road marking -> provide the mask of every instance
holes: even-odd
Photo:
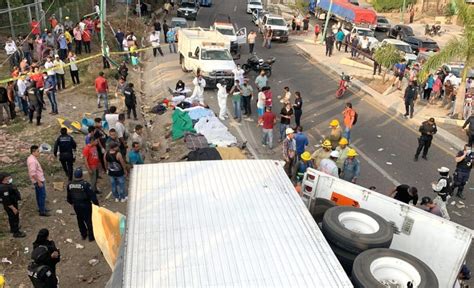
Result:
[[[236,124],[238,123],[234,121],[230,121],[229,124],[231,126],[235,128],[235,129],[238,133],[240,137],[241,140],[242,138],[242,141],[247,141],[246,146],[251,153],[255,158],[257,161],[259,158],[259,156],[257,152],[249,142],[245,136],[240,128],[240,125]],[[252,134],[251,132],[250,134]]]
[[[355,143],[360,142],[360,139],[357,139],[357,140],[351,143],[351,147],[355,149],[361,157],[365,160],[374,168],[385,178],[389,180],[391,182],[396,186],[400,185],[401,183],[394,178],[386,171],[374,161],[359,149],[357,149]]]
[[[233,11],[236,12],[237,10],[237,5],[235,6]]]

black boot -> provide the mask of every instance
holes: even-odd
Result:
[[[463,192],[459,192],[456,194],[456,198],[457,197],[463,200],[465,200],[467,199],[463,196]]]
[[[37,117],[36,121],[37,119],[36,124],[37,126],[41,125],[40,121],[41,123],[41,119],[42,118],[38,117]]]

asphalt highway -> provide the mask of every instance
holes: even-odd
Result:
[[[406,184],[418,187],[419,195],[435,197],[430,184],[438,179],[437,167],[446,166],[453,171],[455,167],[454,156],[457,151],[438,137],[434,136],[433,144],[428,155],[428,161],[421,159],[417,162],[412,161],[418,142],[418,125],[411,124],[403,118],[388,111],[386,107],[380,106],[371,96],[358,91],[352,91],[339,100],[334,97],[338,84],[338,77],[327,72],[316,62],[303,56],[295,45],[295,40],[290,39],[289,43],[273,43],[271,49],[262,48],[262,39],[259,34],[256,45],[256,53],[262,58],[277,57],[269,83],[274,95],[274,112],[278,115],[282,107],[276,96],[281,94],[284,86],[289,86],[292,92],[300,91],[304,101],[303,108],[302,126],[310,141],[309,151],[314,152],[324,135],[329,135],[329,121],[336,118],[342,123],[342,112],[346,102],[351,102],[359,115],[357,123],[351,133],[353,147],[358,151],[361,164],[361,175],[357,183],[366,187],[375,186],[378,192],[387,194],[398,184]],[[249,150],[258,158],[282,159],[281,145],[277,144],[278,126],[274,132],[275,149],[271,150],[261,145],[261,130],[256,124],[257,118],[256,114],[255,99],[252,99],[253,115],[251,121],[242,120],[239,126],[234,120],[226,121],[234,135],[244,141],[248,141]],[[217,14],[228,14],[238,27],[247,27],[248,31],[257,29],[251,21],[251,15],[246,13],[246,0],[215,0],[211,8],[201,8],[194,26],[209,27]],[[468,183],[465,188],[466,208],[460,209],[450,205],[448,208],[452,221],[474,229],[471,210],[474,203],[474,187]],[[206,90],[205,98],[216,113],[218,109],[215,90]],[[241,59],[235,62],[244,64],[249,56],[247,45],[241,48]],[[257,75],[252,72],[248,74],[251,84]],[[469,255],[468,262],[472,263],[473,255]],[[185,78],[190,83],[191,75],[188,74]],[[227,106],[232,111],[230,99]],[[323,49],[320,45],[314,49]]]

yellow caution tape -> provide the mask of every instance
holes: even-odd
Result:
[[[102,54],[94,54],[96,55],[89,56],[85,58],[79,59],[73,63],[69,63],[62,65],[62,68],[68,67],[72,65],[73,64],[78,64],[102,56]],[[139,52],[145,51],[153,49],[153,47],[145,47],[147,48],[142,48],[138,49],[133,52],[128,51],[116,52],[110,52],[109,55],[122,55]],[[6,79],[0,80],[0,84],[9,83],[7,82],[14,81],[20,78],[21,77],[12,77]],[[57,69],[57,67],[52,67],[54,68],[44,69],[40,71],[45,72]]]

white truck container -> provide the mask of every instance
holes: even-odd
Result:
[[[401,202],[374,191],[328,175],[310,168],[305,175],[302,185],[303,199],[308,206],[317,198],[330,199],[338,205],[360,207],[374,212],[392,224],[394,228],[394,235],[389,249],[399,250],[414,256],[428,265],[436,275],[439,283],[439,287],[452,287],[470,247],[473,235],[473,231],[456,223],[449,221],[413,206]],[[387,269],[391,265],[395,266],[398,264],[387,262]],[[351,219],[355,221],[365,221],[362,219]]]
[[[218,81],[224,82],[229,86],[233,85],[234,76],[232,71],[237,67],[230,52],[230,41],[218,31],[212,31],[198,27],[197,28],[181,29],[179,34],[178,47],[178,51],[180,55],[179,61],[183,71],[193,71],[195,74],[199,68],[202,75],[206,81],[206,87],[215,87]]]
[[[281,162],[270,160],[221,160],[138,165],[133,168],[130,180],[127,223],[124,244],[124,260],[122,284],[114,287],[244,287],[309,287],[334,288],[353,287],[351,283],[306,207],[285,173]],[[115,272],[121,273],[120,268],[116,268]]]

